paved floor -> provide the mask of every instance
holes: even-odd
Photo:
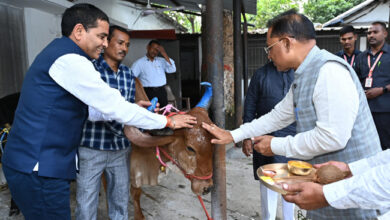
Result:
[[[163,179],[158,186],[152,187],[143,187],[144,194],[141,197],[141,202],[144,214],[147,220],[172,220],[176,219],[185,220],[202,220],[206,219],[204,212],[196,197],[191,191],[189,181],[180,174],[173,172],[169,172],[167,176]],[[229,220],[245,220],[260,219],[260,206],[259,183],[253,179],[252,164],[251,158],[244,158],[240,149],[232,149],[227,152],[226,168],[227,172],[227,215]],[[10,194],[8,190],[0,191],[0,220],[23,220],[23,215],[8,217]],[[98,220],[103,220],[108,219],[107,214],[104,191],[101,190],[100,200],[98,214]],[[72,214],[74,214],[75,200],[75,183],[71,184],[71,200]],[[208,195],[203,197],[207,210],[211,211],[210,205],[211,197]],[[129,219],[133,219],[133,210],[132,201],[130,201],[129,208]],[[381,220],[390,219],[390,212],[383,216],[382,215]],[[281,219],[281,211],[278,207],[277,219]]]

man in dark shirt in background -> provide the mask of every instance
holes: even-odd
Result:
[[[286,72],[279,72],[271,61],[269,63],[257,70],[252,77],[245,100],[243,123],[250,122],[254,119],[258,118],[272,110],[275,105],[284,98],[288,91],[294,78],[294,71],[290,70]],[[248,156],[253,153],[253,162],[254,176],[256,180],[260,180],[256,172],[260,166],[272,163],[285,163],[289,160],[286,157],[277,155],[269,157],[261,154],[256,151],[253,151],[252,141],[249,139],[244,140],[243,153]],[[266,188],[263,184],[260,183],[261,205],[261,214],[263,220],[274,220],[276,216],[278,193]],[[283,219],[287,220],[294,219],[294,205],[283,200]],[[270,134],[277,137],[284,137],[290,135],[295,135],[295,123],[283,129]]]
[[[339,56],[349,63],[352,67],[355,67],[355,60],[357,56],[357,55],[361,53],[361,51],[357,50],[355,46],[356,46],[355,43],[357,39],[357,35],[353,26],[352,25],[348,25],[343,27],[340,31],[340,42],[343,48],[343,49],[336,53],[337,56]]]
[[[367,33],[367,37],[369,45],[369,48],[358,56],[356,62],[355,70],[359,77],[366,94],[368,101],[380,139],[381,145],[383,150],[390,148],[390,92],[389,94],[390,86],[390,47],[385,41],[388,34],[386,30],[386,25],[382,22],[373,22],[369,28]]]
[[[11,125],[12,125],[15,112],[18,102],[20,94],[20,92],[17,92],[0,98],[0,126],[1,128],[6,127],[6,124]]]
[[[8,128],[12,125],[16,108],[19,100],[20,94],[20,92],[17,92],[0,98],[0,131],[4,128]],[[17,206],[12,198],[11,199],[10,209],[9,212],[9,216],[16,215],[17,215],[21,212]],[[5,147],[6,142],[3,142],[6,140],[2,139],[3,143],[2,142],[2,147]],[[6,139],[6,136],[1,137]]]

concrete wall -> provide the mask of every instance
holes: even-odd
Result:
[[[61,36],[61,30],[60,26],[62,13],[65,9],[62,5],[58,5],[56,10],[51,10],[40,6],[35,8],[25,4],[26,8],[22,3],[16,5],[24,10],[25,34],[26,42],[27,60],[28,66],[32,63],[37,54],[49,43],[54,39]],[[135,25],[133,26],[134,21],[141,11],[142,10],[129,7],[135,4],[129,3],[125,3],[120,0],[107,1],[91,0],[86,0],[82,1],[77,1],[77,3],[85,2],[90,3],[95,5],[107,13],[112,23],[126,27],[130,29],[141,29],[145,30],[152,29],[174,29],[173,25],[157,15],[151,15],[139,19]],[[125,63],[129,65],[136,59],[144,55],[145,53],[145,46],[149,40],[132,40],[130,53]],[[10,5],[14,2],[10,1]],[[45,3],[40,2],[41,5]]]
[[[142,57],[145,56],[146,52],[146,46],[149,42],[149,41],[153,39],[131,39],[130,42],[129,52],[123,62],[123,64],[130,66],[130,68],[133,63],[133,62]]]
[[[49,43],[54,39],[61,36],[61,31],[60,27],[61,21],[61,15],[57,15],[42,11],[37,9],[31,8],[24,8],[25,22],[25,26],[26,42],[28,63],[30,66],[37,54]]]
[[[134,25],[134,23],[137,18],[140,14],[144,8],[144,6],[131,3],[119,0],[104,1],[100,0],[81,0],[76,2],[79,3],[84,2],[93,4],[102,10],[109,15],[109,17],[126,24],[128,29],[135,30],[150,30],[171,29],[175,29],[174,25],[158,15],[150,15],[143,17],[142,15]]]

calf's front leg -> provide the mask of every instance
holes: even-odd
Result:
[[[140,204],[140,199],[142,191],[142,189],[141,188],[137,188],[132,185],[131,186],[130,191],[133,199],[134,213],[134,220],[145,220],[145,218],[142,212],[142,210]]]

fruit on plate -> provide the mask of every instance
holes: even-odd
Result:
[[[327,184],[331,183],[344,179],[346,175],[345,174],[344,172],[337,167],[329,164],[330,165],[325,165],[318,168],[315,174],[314,181],[315,182],[317,182],[321,184]]]

